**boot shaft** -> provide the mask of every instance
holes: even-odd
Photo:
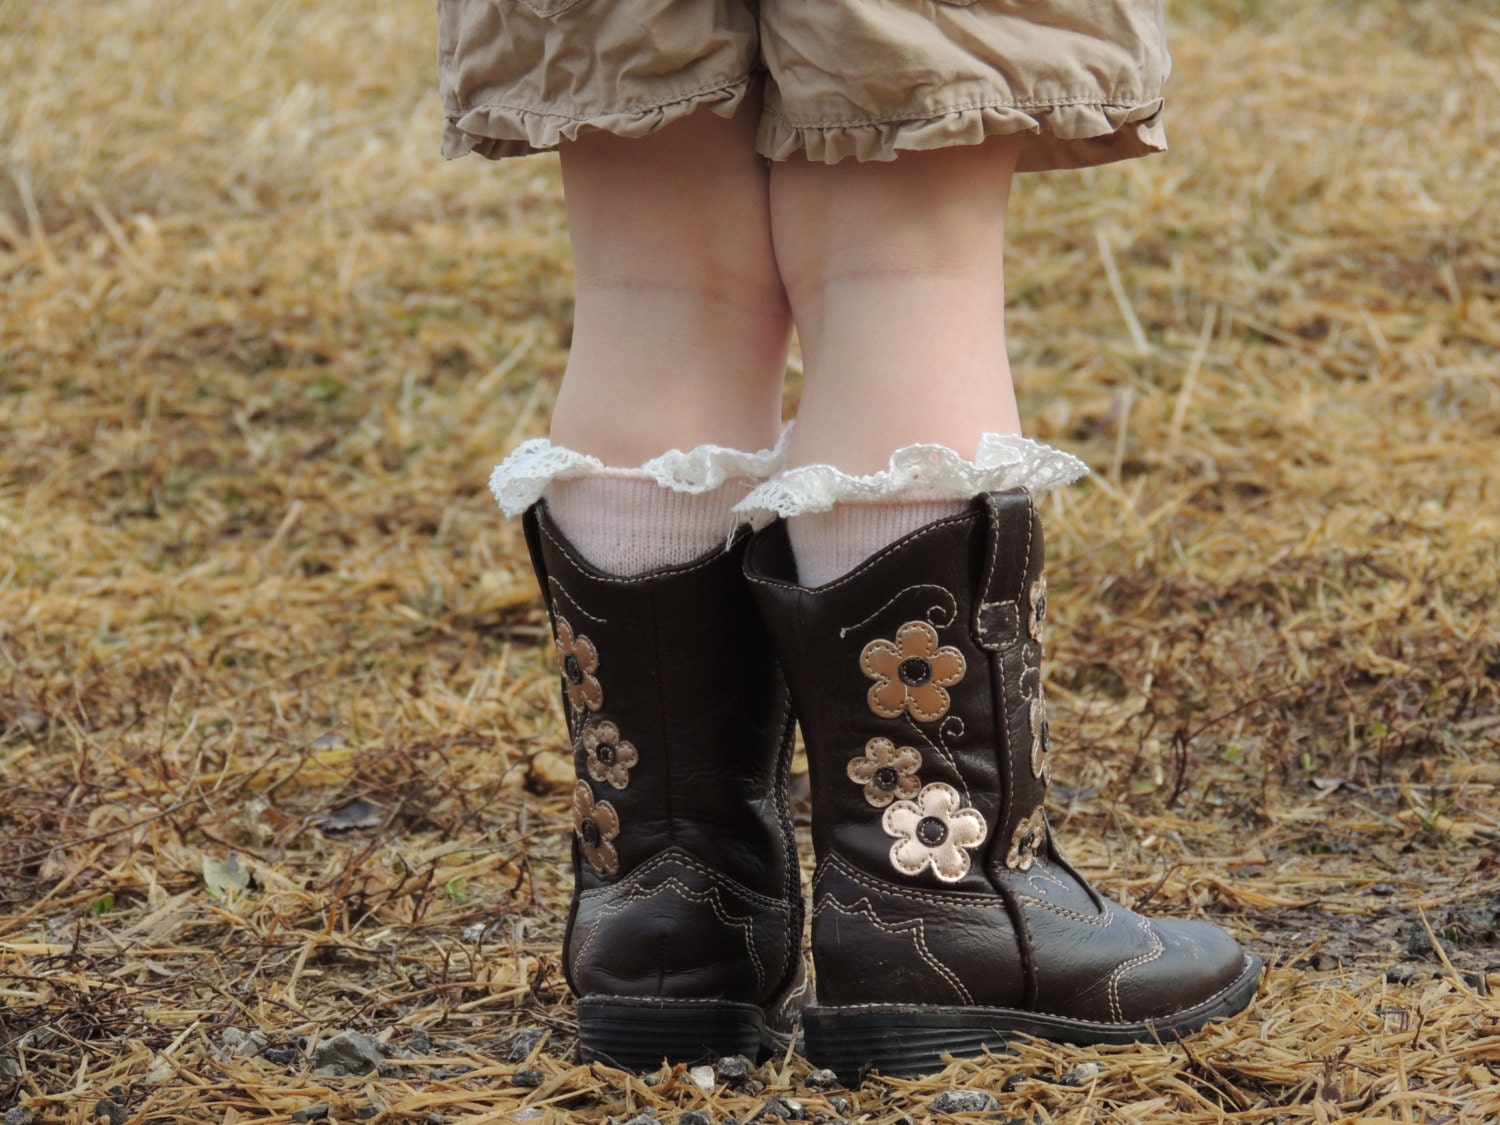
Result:
[[[776,524],[755,538],[746,566],[757,601],[778,641],[808,752],[814,803],[814,841],[820,864],[834,855],[869,875],[935,888],[992,894],[1003,871],[1027,868],[1046,849],[1044,803],[1047,773],[1047,727],[1040,673],[1042,623],[1045,616],[1044,557],[1040,523],[1028,493],[1019,490],[979,497],[967,513],[926,526],[885,549],[839,580],[811,590],[800,586],[783,526]]]
[[[573,861],[575,889],[564,952],[565,973],[578,996],[699,1001],[709,997],[759,1005],[800,975],[801,892],[786,787],[791,751],[791,704],[770,644],[742,576],[743,541],[691,563],[628,578],[603,574],[579,559],[539,502],[525,516],[526,537],[553,625],[555,653],[575,765]]]

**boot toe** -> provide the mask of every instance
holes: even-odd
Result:
[[[1142,919],[1144,929],[1151,938],[1151,948],[1119,966],[1112,982],[1114,1017],[1121,1023],[1191,1019],[1201,1012],[1205,1020],[1239,1011],[1252,997],[1261,964],[1246,952],[1234,938],[1218,926],[1202,921]]]

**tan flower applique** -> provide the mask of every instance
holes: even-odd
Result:
[[[618,835],[620,826],[618,814],[608,801],[596,801],[587,782],[579,780],[575,788],[573,803],[575,828],[585,859],[596,872],[602,875],[617,874],[619,866],[618,855],[612,842]]]
[[[939,647],[937,630],[924,621],[911,621],[897,629],[895,643],[882,639],[870,642],[861,653],[861,669],[875,681],[868,693],[869,706],[878,716],[897,719],[904,710],[919,721],[930,722],[941,718],[949,709],[950,699],[946,688],[958,683],[965,674],[965,662],[961,653],[952,646]]]
[[[595,675],[599,662],[598,654],[593,642],[583,635],[575,635],[569,623],[559,615],[556,619],[556,654],[565,683],[567,697],[572,709],[580,712],[586,708],[596,712],[602,704],[602,688]]]
[[[586,754],[588,774],[597,782],[606,782],[616,789],[625,789],[629,783],[631,769],[639,760],[638,752],[630,742],[622,740],[617,725],[607,721],[585,729],[579,738]]]
[[[1033,640],[1039,643],[1043,642],[1044,624],[1047,608],[1047,581],[1045,570],[1030,587],[1028,600],[1029,606],[1027,624],[1029,634]]]
[[[971,861],[967,850],[979,846],[985,839],[987,828],[983,817],[975,809],[962,807],[962,799],[956,790],[944,783],[933,783],[922,788],[915,801],[898,801],[887,808],[882,821],[885,832],[897,840],[890,850],[890,860],[897,870],[908,875],[917,875],[930,865],[940,881],[956,882],[969,871]]]
[[[883,808],[897,798],[909,798],[917,794],[921,786],[917,773],[922,761],[920,752],[912,747],[897,747],[887,738],[875,738],[868,741],[864,756],[851,759],[847,766],[847,775],[853,781],[864,786],[864,797],[871,806]]]
[[[1050,742],[1050,726],[1047,716],[1045,698],[1039,695],[1031,704],[1029,721],[1032,737],[1031,766],[1034,777],[1045,781],[1048,775],[1050,760],[1049,748]]]
[[[1044,809],[1038,806],[1032,813],[1018,824],[1013,834],[1009,850],[1005,862],[1008,867],[1022,871],[1029,870],[1034,860],[1040,853],[1045,843],[1047,831]]]

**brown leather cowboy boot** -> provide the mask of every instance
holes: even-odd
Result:
[[[871,1067],[900,1076],[939,1069],[944,1054],[971,1055],[1002,1047],[1014,1033],[1084,1044],[1171,1039],[1245,1007],[1256,990],[1262,964],[1219,928],[1202,922],[1149,920],[1100,897],[1061,857],[1051,837],[1043,804],[1051,759],[1039,664],[1046,603],[1041,526],[1027,491],[981,495],[965,514],[932,523],[879,552],[846,576],[813,590],[800,586],[782,523],[756,535],[747,558],[747,574],[782,659],[809,753],[816,854],[812,935],[817,1003],[803,1014],[807,1056],[852,1082]]]
[[[563,950],[565,975],[577,996],[581,1057],[634,1069],[779,1047],[790,1041],[805,985],[800,947],[804,909],[786,791],[793,728],[784,684],[742,575],[744,540],[690,563],[628,578],[602,574],[577,557],[540,502],[527,511],[523,527],[552,622],[578,779],[573,800],[575,886]]]

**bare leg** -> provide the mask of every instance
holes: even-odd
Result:
[[[595,133],[563,147],[561,158],[576,277],[575,325],[572,350],[550,429],[553,442],[598,457],[607,464],[634,467],[667,450],[711,443],[748,451],[769,447],[777,440],[790,315],[771,248],[766,162],[753,151],[756,105],[747,102],[731,121],[700,111],[642,140]]]
[[[895,162],[813,165],[799,158],[774,167],[771,180],[772,227],[779,267],[792,307],[805,361],[806,379],[791,451],[792,464],[828,463],[855,474],[883,469],[892,450],[918,442],[939,442],[971,458],[983,432],[1020,432],[1006,349],[1003,316],[1005,211],[1018,150],[1006,138],[992,138],[981,145],[902,154]]]

